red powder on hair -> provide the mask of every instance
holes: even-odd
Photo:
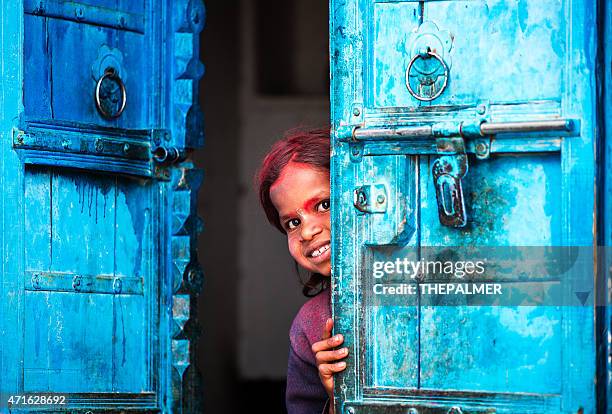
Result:
[[[315,168],[329,172],[330,164],[330,136],[329,129],[294,129],[287,132],[282,139],[276,142],[265,157],[256,177],[260,202],[270,223],[283,233],[285,232],[281,224],[277,211],[270,198],[270,188],[278,179],[289,162],[305,163]]]

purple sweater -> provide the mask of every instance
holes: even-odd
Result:
[[[327,319],[331,317],[330,289],[326,289],[306,302],[299,311],[292,324],[290,332],[290,345],[287,374],[286,405],[288,414],[319,414],[327,411],[328,397],[319,377],[314,355],[311,349],[312,344],[320,340]]]

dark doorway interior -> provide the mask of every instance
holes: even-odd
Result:
[[[203,379],[204,413],[238,413],[264,407],[267,413],[283,413],[286,365],[289,345],[288,332],[292,320],[304,301],[283,237],[268,225],[253,192],[252,177],[261,159],[271,144],[286,130],[297,126],[329,124],[328,3],[308,0],[206,0],[207,22],[201,37],[201,58],[207,69],[201,84],[201,103],[205,116],[205,146],[193,159],[206,174],[199,196],[199,213],[204,221],[204,230],[199,239],[199,259],[204,269],[205,279],[199,302],[199,318],[202,332],[198,345],[198,367]]]

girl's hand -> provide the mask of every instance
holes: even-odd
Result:
[[[330,399],[333,404],[333,391],[334,383],[333,374],[342,371],[347,367],[345,361],[337,361],[344,358],[348,355],[348,349],[346,347],[334,350],[333,348],[337,347],[343,343],[343,337],[340,333],[331,338],[333,323],[333,319],[329,318],[326,322],[320,341],[316,342],[312,345],[312,351],[315,355],[315,358],[318,369],[320,379]]]

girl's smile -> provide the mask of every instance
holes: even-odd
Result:
[[[310,271],[326,276],[331,276],[330,221],[329,211],[330,201],[329,173],[302,163],[290,162],[283,169],[279,177],[270,188],[270,197],[279,215],[280,221],[287,235],[289,251],[292,256],[300,266]]]

